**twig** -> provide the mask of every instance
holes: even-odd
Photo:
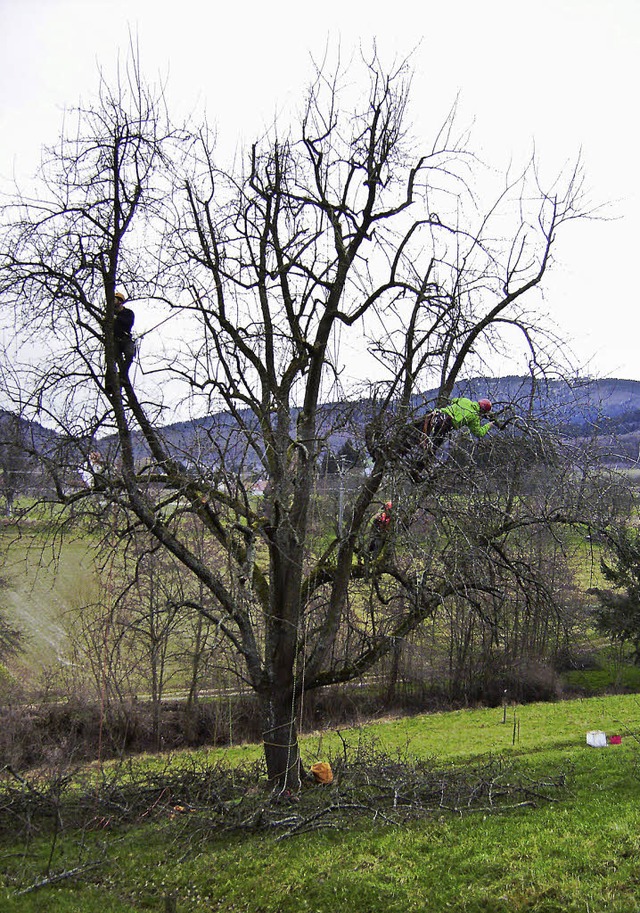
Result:
[[[84,873],[89,870],[97,867],[102,864],[102,860],[98,860],[84,865],[49,876],[34,883],[28,887],[14,893],[16,897],[28,894],[45,887],[76,876]]]

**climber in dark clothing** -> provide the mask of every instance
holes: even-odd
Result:
[[[381,551],[385,543],[392,518],[391,513],[393,505],[391,501],[387,501],[378,515],[373,519],[372,523],[374,532],[369,545],[369,555],[372,559],[376,558]]]
[[[124,306],[125,298],[122,292],[117,291],[115,295],[114,328],[114,336],[117,352],[119,368],[126,377],[136,352],[136,347],[131,333],[135,317],[133,310]]]

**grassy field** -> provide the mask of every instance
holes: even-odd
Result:
[[[108,829],[100,821],[82,832],[36,837],[25,847],[8,838],[0,846],[4,876],[0,904],[3,913],[134,913],[174,909],[179,913],[226,910],[230,913],[286,913],[297,911],[367,913],[447,910],[459,913],[552,913],[630,913],[640,910],[640,781],[637,767],[640,726],[640,697],[628,695],[508,708],[505,721],[502,708],[426,715],[372,725],[365,728],[387,751],[428,758],[444,771],[492,757],[540,779],[565,771],[569,788],[553,801],[496,813],[484,811],[461,814],[439,811],[426,820],[401,826],[375,822],[279,840],[277,832],[217,836],[202,812],[186,825],[183,817],[169,812],[152,822]],[[33,884],[44,871],[71,870],[79,859],[101,858],[101,864],[77,877],[19,896],[17,891]],[[343,741],[336,732],[307,736],[302,747],[305,763],[336,756]],[[224,757],[231,766],[260,755],[256,745],[209,753],[211,761]],[[599,749],[586,746],[586,732],[592,728],[622,735],[622,744]],[[318,789],[340,790],[340,782]],[[142,758],[137,764],[158,763]]]
[[[98,599],[100,589],[90,537],[52,539],[44,524],[42,529],[25,530],[19,536],[11,525],[0,528],[0,606],[10,623],[24,634],[25,653],[11,663],[11,667],[21,681],[36,680],[41,669],[54,670],[68,661],[69,645],[66,632],[78,626],[75,620],[79,608]],[[575,537],[574,568],[580,589],[603,584],[599,568],[600,545]],[[617,672],[606,669],[601,672],[599,685],[593,685],[593,691],[615,685]],[[581,678],[578,674],[570,684],[580,687]]]
[[[427,759],[444,772],[496,758],[537,780],[567,774],[568,789],[551,802],[509,810],[456,814],[441,809],[422,821],[401,825],[369,820],[338,830],[321,830],[283,840],[277,830],[218,834],[204,808],[187,821],[169,807],[127,826],[110,824],[97,814],[79,831],[58,821],[58,829],[37,825],[27,841],[13,834],[7,810],[0,807],[4,836],[0,838],[0,913],[168,913],[196,913],[223,910],[232,913],[340,913],[451,911],[455,913],[596,913],[640,913],[640,697],[630,694],[545,704],[423,715],[366,726],[363,731],[390,754]],[[4,568],[3,605],[12,621],[29,633],[25,663],[33,666],[65,662],[64,620],[67,613],[90,598],[95,579],[86,545],[68,541],[58,556],[45,549],[36,532],[15,542]],[[571,674],[573,685],[595,693],[615,684],[640,690],[640,670],[611,666]],[[319,732],[302,740],[304,763],[339,757],[345,737],[357,739],[362,732]],[[246,745],[195,756],[240,766],[262,756],[259,746]],[[621,734],[623,744],[595,750],[586,745],[586,731],[594,729]],[[22,894],[46,874],[70,873],[79,865],[81,873]],[[591,586],[598,564],[591,559],[584,583]],[[143,757],[135,764],[152,768],[159,761]],[[176,755],[175,764],[184,763],[186,755]],[[341,790],[338,782],[327,790]]]
[[[18,664],[27,671],[66,661],[67,640],[64,628],[65,616],[82,605],[95,599],[96,581],[90,550],[87,543],[81,540],[53,541],[40,531],[25,532],[18,537],[10,530],[4,529],[0,535],[2,550],[2,564],[0,572],[3,582],[0,597],[8,621],[25,635],[25,652]]]

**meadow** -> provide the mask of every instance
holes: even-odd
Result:
[[[24,674],[46,667],[66,663],[68,646],[65,624],[70,614],[86,603],[95,601],[97,591],[96,576],[90,542],[82,538],[53,538],[46,529],[27,530],[19,535],[10,527],[0,531],[0,541],[2,560],[0,597],[7,620],[25,635],[24,652],[15,665]]]
[[[287,913],[295,911],[364,913],[449,910],[455,913],[574,913],[640,913],[640,696],[633,694],[603,696],[611,684],[640,691],[640,670],[613,661],[598,668],[564,673],[565,684],[595,696],[582,699],[420,715],[305,735],[300,742],[305,767],[317,760],[330,760],[336,769],[345,746],[366,739],[399,764],[417,759],[444,777],[491,764],[501,764],[503,778],[539,784],[567,782],[561,790],[534,790],[534,800],[499,807],[439,808],[415,821],[388,816],[357,816],[292,835],[282,825],[220,830],[210,807],[158,795],[144,813],[125,820],[92,812],[78,825],[55,798],[77,778],[94,778],[97,790],[114,775],[114,764],[75,766],[61,748],[57,768],[34,773],[23,785],[26,794],[40,794],[56,811],[41,820],[29,819],[30,812],[0,800],[0,910],[4,913],[196,913],[219,910],[235,913]],[[86,542],[79,540],[47,545],[37,530],[14,541],[4,568],[4,607],[10,619],[28,633],[23,670],[65,665],[66,626],[77,607],[95,598],[95,571]],[[249,744],[222,749],[135,758],[130,762],[138,773],[184,769],[191,764],[212,770],[210,791],[216,793],[215,771],[256,769],[255,783],[247,790],[268,804],[270,795],[260,771],[262,747]],[[325,804],[345,793],[340,775],[330,787],[304,787],[307,812],[319,796]],[[595,729],[622,736],[621,744],[598,749],[586,745],[586,732]],[[294,799],[276,815],[283,822],[294,820],[299,810]],[[20,786],[15,773],[5,769],[1,780]],[[596,564],[592,557],[587,573],[590,585]],[[370,780],[375,786],[377,774],[374,757]]]
[[[357,732],[317,732],[302,739],[304,764],[338,757],[346,738],[366,735],[391,756],[423,758],[444,772],[498,760],[510,774],[541,783],[566,775],[566,787],[549,799],[503,809],[438,810],[422,820],[399,825],[383,820],[355,820],[337,829],[318,829],[282,840],[282,829],[218,833],[203,808],[186,815],[184,807],[171,805],[126,826],[94,821],[80,831],[58,824],[52,832],[35,834],[25,843],[3,827],[1,909],[9,913],[111,913],[229,911],[233,913],[292,913],[296,911],[367,913],[446,910],[461,913],[505,913],[509,911],[631,913],[640,909],[640,781],[637,763],[640,734],[640,699],[635,694],[501,708],[440,713],[374,723]],[[199,754],[199,760],[239,767],[260,757],[260,746],[247,745]],[[586,732],[595,729],[622,736],[621,744],[594,749],[586,744]],[[331,786],[311,787],[326,796],[342,789],[338,776]],[[136,760],[136,765],[151,767],[160,761],[150,756]],[[176,754],[171,765],[183,765],[195,755]],[[92,859],[100,860],[73,877],[73,868]],[[57,871],[67,874],[59,883],[50,880]],[[50,882],[39,888],[34,887],[47,872]],[[284,819],[294,810],[283,808]]]

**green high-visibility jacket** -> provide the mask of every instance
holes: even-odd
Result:
[[[438,411],[450,416],[452,420],[453,428],[458,429],[465,426],[477,437],[482,437],[491,429],[491,423],[482,424],[480,407],[478,402],[462,397],[460,398],[454,398],[448,406],[444,407]]]

